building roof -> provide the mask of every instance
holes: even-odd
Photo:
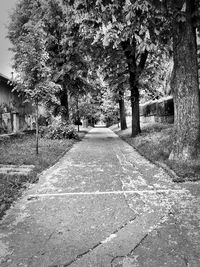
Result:
[[[0,74],[0,81],[1,81],[12,87],[13,87],[12,80],[5,75],[1,73]]]

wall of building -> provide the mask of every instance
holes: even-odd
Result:
[[[3,76],[0,75],[0,134],[3,133],[7,133],[20,131],[29,129],[33,129],[35,122],[34,110],[31,103],[24,103],[24,101],[23,97],[20,97],[17,92],[13,91],[13,86],[9,80]]]
[[[158,100],[150,101],[144,104],[140,105],[140,119],[142,123],[152,123],[156,122],[165,123],[173,123],[174,119],[174,112],[173,97],[171,96],[167,96],[169,97],[162,98]]]

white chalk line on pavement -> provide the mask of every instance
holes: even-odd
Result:
[[[47,193],[39,194],[41,193],[29,195],[28,198],[41,197],[50,197],[55,196],[53,197],[70,196],[76,196],[99,195],[111,195],[130,194],[140,194],[149,193],[153,194],[158,193],[185,193],[189,190],[181,189],[183,190],[169,189],[159,189],[155,190],[137,190],[119,191],[104,191],[84,192],[74,192],[56,193]]]

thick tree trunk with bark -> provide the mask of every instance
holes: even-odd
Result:
[[[39,115],[38,104],[38,100],[35,101],[36,111],[36,155],[40,154],[39,153],[39,126],[38,121]]]
[[[137,65],[136,58],[136,41],[133,37],[132,43],[131,44],[129,40],[122,42],[122,47],[127,61],[129,73],[129,80],[131,95],[131,99],[132,119],[132,137],[134,137],[140,133],[141,133],[140,123],[139,102],[139,78],[145,66],[146,61],[148,56],[148,52],[145,50],[140,56],[140,61]]]
[[[141,133],[140,122],[139,102],[139,91],[137,85],[135,84],[136,83],[132,84],[133,82],[130,81],[131,87],[131,101],[132,119],[132,137],[134,137],[140,133]],[[130,75],[130,77],[132,76],[132,72]],[[129,79],[131,80],[131,78]]]
[[[192,25],[192,12],[194,1],[192,0],[185,0],[186,7],[185,5],[186,20],[184,21],[174,22],[173,27],[173,39],[174,61],[173,75],[171,84],[173,93],[175,114],[173,148],[171,153],[169,159],[174,160],[188,160],[196,158],[199,153],[200,124],[199,90],[198,79],[197,51],[195,30]]]
[[[80,130],[80,124],[79,126],[80,121],[80,117],[79,104],[79,98],[78,95],[76,100],[77,102],[77,114],[78,128],[78,133]]]
[[[69,113],[68,98],[68,92],[67,87],[65,81],[64,81],[62,85],[62,90],[61,94],[60,99],[62,109],[61,118],[62,116],[62,121],[66,122],[67,121],[69,120]]]
[[[120,120],[121,130],[123,130],[127,129],[126,116],[125,108],[124,97],[124,92],[120,90],[119,91],[119,106],[120,116]]]
[[[136,56],[135,58],[136,50],[136,43],[134,40],[131,46],[130,41],[131,40],[127,40],[122,43],[122,47],[124,51],[125,56],[127,61],[129,73],[129,80],[131,95],[131,100],[132,120],[132,135],[133,137],[140,133],[141,131],[140,126],[139,107],[139,94],[137,84],[137,73]]]

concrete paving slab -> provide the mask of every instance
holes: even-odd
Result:
[[[34,170],[35,166],[33,165],[8,165],[0,164],[0,172],[1,174],[16,175],[24,175],[26,176]]]

